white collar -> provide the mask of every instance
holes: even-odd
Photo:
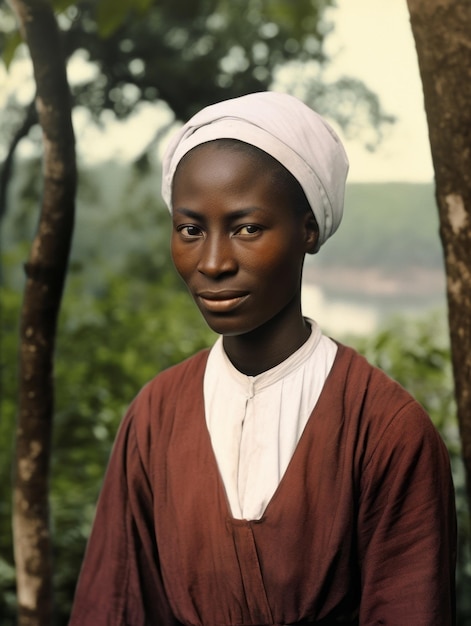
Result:
[[[322,336],[321,330],[315,321],[305,318],[307,322],[311,327],[311,331],[310,335],[303,345],[286,359],[276,366],[255,376],[248,376],[239,371],[231,362],[226,353],[223,346],[223,338],[219,337],[212,349],[214,358],[215,357],[225,376],[229,377],[233,383],[237,386],[240,393],[249,398],[253,397],[256,393],[288,376],[298,370],[310,357],[317,347]]]

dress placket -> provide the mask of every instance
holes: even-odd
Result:
[[[269,605],[258,555],[252,525],[261,522],[255,522],[244,520],[237,520],[233,519],[231,522],[235,548],[237,556],[247,604],[249,624],[273,624],[273,619]]]

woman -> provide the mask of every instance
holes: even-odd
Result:
[[[221,335],[213,347],[158,375],[136,397],[122,423],[109,465],[78,587],[71,624],[77,626],[326,624],[418,626],[445,626],[454,622],[455,519],[449,461],[445,447],[427,415],[408,393],[352,350],[324,336],[315,322],[301,315],[301,279],[305,253],[315,253],[340,224],[348,162],[339,139],[322,118],[292,96],[268,92],[255,94],[209,106],[191,119],[173,139],[164,158],[162,190],[173,219],[172,250],[173,262],[210,327]]]

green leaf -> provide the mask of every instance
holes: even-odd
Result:
[[[5,44],[4,49],[2,55],[3,60],[7,69],[8,69],[14,57],[16,50],[22,41],[23,41],[19,31],[14,31],[16,32],[12,33],[5,38]]]
[[[99,35],[104,38],[111,36],[126,20],[130,12],[134,12],[141,16],[147,12],[153,4],[153,0],[100,0],[97,5],[96,10],[96,18]]]
[[[126,18],[132,5],[132,0],[100,0],[96,8],[96,19],[98,27],[98,32],[101,37],[106,38],[110,36],[119,28]]]
[[[153,3],[153,0],[134,0],[132,3],[137,13],[141,14],[141,15],[147,12],[150,8]]]
[[[52,5],[55,12],[56,13],[61,13],[65,11],[66,9],[72,5],[76,4],[76,0],[53,0]]]

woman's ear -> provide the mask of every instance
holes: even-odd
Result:
[[[317,222],[312,211],[308,211],[304,217],[305,237],[305,249],[306,253],[310,254],[314,254],[316,252],[316,248],[319,236],[319,230]]]

